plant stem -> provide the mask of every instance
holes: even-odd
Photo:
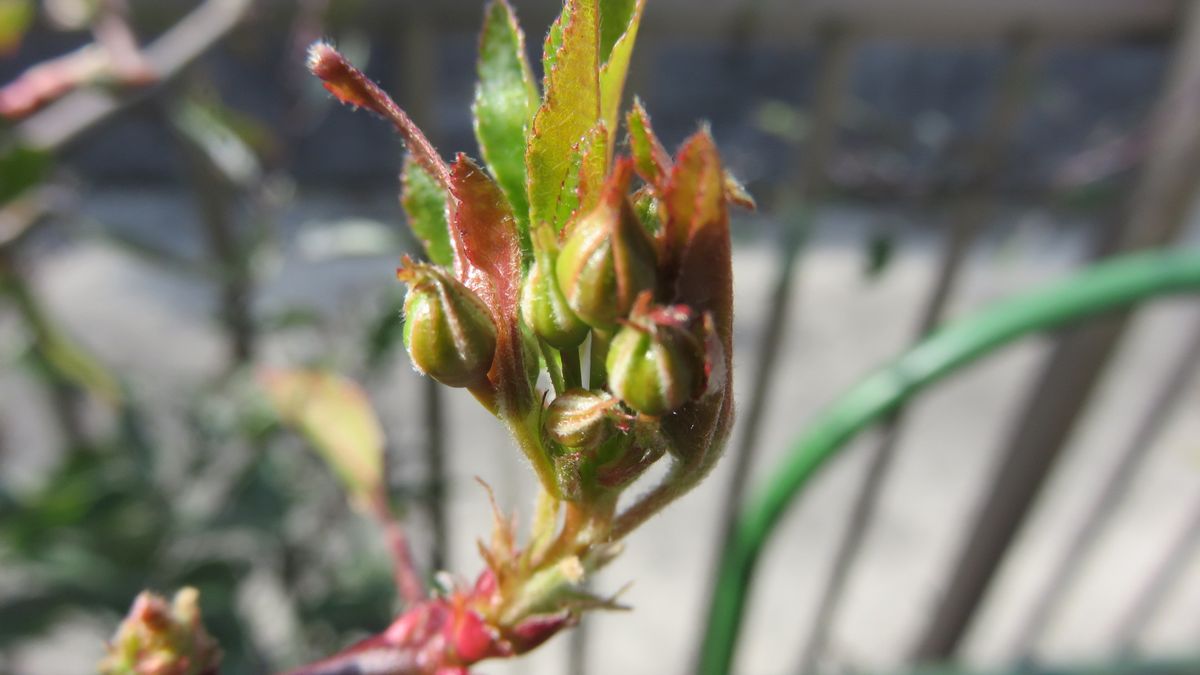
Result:
[[[403,526],[393,515],[384,490],[382,488],[377,494],[373,495],[368,506],[369,510],[383,529],[393,561],[393,571],[398,591],[407,606],[411,606],[425,599],[426,593],[414,563],[406,531]]]
[[[564,376],[555,350],[543,340],[539,338],[538,344],[547,368],[556,395],[561,394],[565,389]]]
[[[568,389],[575,388],[582,388],[582,366],[578,347],[573,347],[561,351],[563,377],[565,385]]]
[[[607,376],[605,364],[612,336],[611,332],[597,329],[592,331],[589,367],[589,386],[593,389],[605,389],[607,385]]]

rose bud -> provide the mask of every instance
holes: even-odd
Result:
[[[557,260],[556,276],[568,304],[583,321],[592,327],[607,330],[628,313],[639,293],[653,288],[656,276],[656,256],[653,242],[639,221],[626,195],[632,173],[630,160],[619,160],[606,183],[599,204],[575,222]]]
[[[659,416],[676,410],[689,400],[699,395],[704,384],[704,348],[697,334],[695,313],[686,306],[651,307],[649,293],[640,296],[631,317],[621,328],[612,340],[606,362],[610,390],[627,405],[640,413],[652,416]]]
[[[555,233],[549,225],[543,225],[534,232],[534,260],[522,289],[521,302],[522,317],[536,335],[555,348],[562,350],[574,348],[583,342],[589,329],[572,311],[558,284],[555,269],[559,254]]]
[[[404,342],[416,369],[448,386],[465,387],[479,383],[484,379],[491,366],[496,348],[496,329],[487,307],[473,292],[443,269],[428,264],[415,264],[407,259],[397,275],[410,286],[405,301]]]
[[[605,391],[591,391],[580,389],[571,389],[556,397],[546,411],[543,423],[543,427],[548,437],[561,445],[569,448],[586,449],[595,448],[612,436],[616,428],[612,416],[612,408],[618,401]]]

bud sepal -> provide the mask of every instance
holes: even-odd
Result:
[[[571,226],[556,265],[557,279],[568,304],[578,317],[594,329],[609,330],[628,313],[640,292],[654,289],[657,274],[655,245],[636,215],[627,195],[632,175],[632,162],[626,158],[620,160],[605,184],[602,196],[597,206],[583,215]]]
[[[655,417],[674,411],[704,391],[706,366],[703,342],[698,334],[699,323],[694,312],[685,305],[652,306],[649,293],[639,296],[637,307],[612,340],[606,363],[611,392],[638,413]]]

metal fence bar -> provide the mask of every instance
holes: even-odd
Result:
[[[1126,329],[1131,314],[1127,312],[1064,331],[1037,382],[1007,446],[999,470],[955,565],[953,575],[913,653],[917,661],[944,661],[955,653],[1003,558],[1047,477]],[[1147,164],[1143,170],[1126,219],[1113,238],[1099,248],[1098,255],[1162,245],[1172,240],[1183,225],[1195,195],[1200,174],[1200,115],[1200,5],[1190,4],[1181,28],[1171,78],[1156,110],[1156,127]]]
[[[1182,397],[1200,365],[1200,320],[1197,320],[1189,342],[1170,371],[1167,379],[1153,398],[1144,417],[1133,434],[1103,486],[1094,499],[1084,520],[1073,535],[1064,553],[1045,582],[1018,637],[1014,651],[1023,660],[1036,657],[1037,641],[1052,622],[1071,583],[1093,549],[1103,529],[1124,499],[1142,467],[1142,462],[1159,437],[1171,415],[1182,401]]]
[[[758,452],[761,422],[772,386],[783,335],[790,316],[792,285],[796,259],[812,219],[813,205],[826,186],[825,170],[836,140],[837,120],[844,104],[855,51],[855,41],[842,26],[828,26],[821,44],[819,64],[812,104],[812,132],[798,171],[798,189],[804,208],[801,223],[785,223],[771,294],[768,302],[769,310],[758,347],[752,389],[739,421],[740,435],[732,458],[732,473],[723,496],[716,548],[717,553],[727,545],[733,533],[751,468]],[[715,560],[708,589],[714,589],[718,570]],[[703,645],[697,645],[697,657]]]
[[[1169,592],[1188,568],[1189,563],[1200,546],[1200,499],[1194,505],[1186,525],[1171,546],[1160,564],[1156,567],[1142,591],[1135,600],[1129,612],[1120,623],[1112,641],[1117,647],[1119,653],[1129,653],[1136,650],[1136,645],[1141,633],[1161,607]]]
[[[1004,150],[1010,142],[1028,98],[1029,82],[1037,62],[1035,42],[1026,35],[1020,34],[1010,39],[1008,60],[998,78],[994,102],[972,159],[971,186],[961,200],[943,245],[937,276],[921,312],[915,333],[914,344],[926,337],[941,320],[948,300],[957,282],[971,242],[993,212],[996,199],[995,188],[1004,158]],[[818,673],[818,665],[833,629],[846,586],[868,532],[901,435],[904,408],[898,408],[881,423],[880,437],[858,488],[846,528],[838,544],[828,578],[823,588],[809,635],[803,644],[798,673]]]

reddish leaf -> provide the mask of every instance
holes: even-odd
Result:
[[[633,106],[627,117],[627,125],[630,147],[639,176],[650,185],[660,187],[664,178],[671,169],[671,160],[667,152],[653,131],[650,118],[639,98],[635,98]]]
[[[532,404],[532,395],[525,373],[526,356],[521,347],[521,336],[518,317],[521,280],[521,256],[518,230],[515,219],[501,189],[487,173],[461,152],[450,169],[451,235],[455,251],[455,270],[459,278],[484,301],[492,311],[497,330],[497,350],[488,378],[501,397],[500,403],[520,411],[526,409]]]
[[[725,220],[727,229],[727,214],[725,205],[724,176],[715,144],[707,129],[703,129],[687,139],[681,148],[664,190],[667,218],[660,236],[666,280],[674,280],[686,247],[696,231],[708,224]]]

